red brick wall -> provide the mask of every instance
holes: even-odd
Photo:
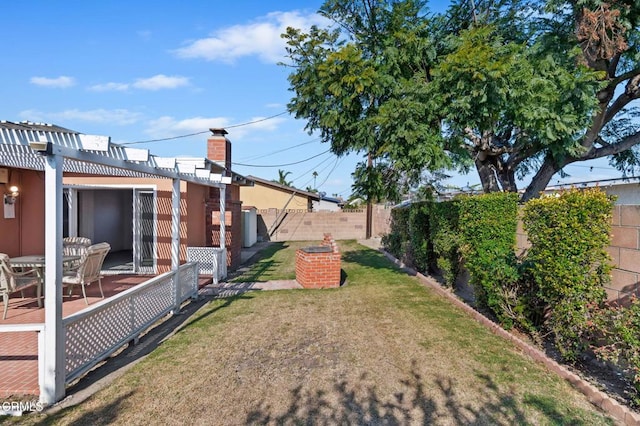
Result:
[[[241,259],[241,255],[242,237],[241,232],[242,214],[241,207],[242,203],[238,201],[230,200],[228,188],[226,192],[225,211],[225,245],[227,249],[227,265],[230,270],[235,270],[240,265]],[[207,231],[207,246],[220,247],[220,215],[219,206],[220,190],[216,188],[210,188],[210,196],[207,205],[207,217],[211,218]]]
[[[227,185],[225,193],[225,245],[227,249],[227,265],[230,270],[235,270],[240,265],[241,259],[242,236],[241,232],[241,204],[238,185]],[[227,134],[222,130],[215,130],[213,135],[207,140],[207,158],[222,165],[226,168],[225,176],[231,176],[231,142],[223,135]],[[211,220],[207,227],[207,245],[216,247],[220,246],[220,214],[219,209],[220,191],[216,188],[211,188],[207,205],[207,215]]]
[[[328,288],[339,287],[341,278],[341,257],[338,246],[330,235],[325,235],[321,245],[331,247],[331,251],[318,253],[307,252],[303,249],[296,250],[296,279],[300,285],[305,288]]]

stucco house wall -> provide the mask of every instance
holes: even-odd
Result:
[[[15,204],[15,218],[5,219],[4,214],[0,213],[0,253],[6,253],[12,258],[23,254],[44,253],[44,225],[45,221],[44,212],[44,176],[43,172],[21,169],[9,168],[11,180],[6,186],[15,185],[19,187],[20,193]],[[5,185],[0,183],[0,187]]]
[[[254,207],[259,210],[272,209],[306,211],[313,211],[313,202],[318,202],[320,198],[317,194],[280,184],[276,182],[270,181],[253,176],[246,177],[254,182],[253,186],[243,186],[239,188],[239,197],[244,206],[249,206]]]

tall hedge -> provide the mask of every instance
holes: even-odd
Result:
[[[459,208],[459,200],[455,199],[438,203],[433,203],[429,212],[430,232],[430,238],[433,250],[433,263],[432,267],[441,273],[446,285],[453,286],[457,277],[459,272],[461,259],[460,254],[460,236],[458,224]]]
[[[432,256],[432,245],[429,238],[431,225],[429,219],[429,213],[433,206],[433,202],[427,201],[412,204],[409,213],[409,238],[411,250],[411,260],[414,267],[421,272],[427,272],[429,268],[429,263]]]
[[[383,245],[387,251],[399,259],[404,259],[405,257],[404,249],[409,238],[409,218],[410,206],[395,208],[391,211],[391,217],[390,230],[389,234],[385,235],[382,240]]]
[[[474,288],[477,303],[489,308],[506,327],[513,327],[513,318],[508,312],[513,304],[509,299],[509,289],[514,289],[519,279],[517,260],[515,255],[518,206],[518,195],[513,193],[493,193],[478,196],[462,198],[459,202],[459,229],[461,245],[460,249],[470,276],[470,282]]]
[[[584,190],[573,189],[554,196],[531,200],[524,207],[523,224],[531,244],[526,260],[529,274],[535,281],[539,289],[539,296],[546,303],[548,312],[547,327],[554,333],[556,346],[566,360],[574,360],[586,345],[587,326],[594,310],[606,297],[603,285],[610,280],[610,260],[606,249],[610,243],[610,231],[613,202],[603,191],[596,188]]]

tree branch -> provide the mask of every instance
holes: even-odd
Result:
[[[633,77],[627,85],[627,90],[618,97],[610,106],[607,110],[604,121],[604,123],[608,123],[616,114],[632,101],[636,99],[640,98],[640,92],[637,88],[633,88],[633,85],[637,83]],[[640,68],[635,76],[636,77],[640,76]]]
[[[640,74],[640,68],[636,68],[626,72],[619,76],[614,78],[611,82],[609,86],[613,85],[614,87],[624,81],[632,78]]]
[[[564,165],[577,161],[582,161],[605,157],[620,153],[633,147],[636,145],[640,144],[640,130],[634,134],[628,136],[616,143],[603,146],[601,148],[593,149],[588,152],[584,155],[576,158],[572,158],[571,161],[566,162]]]

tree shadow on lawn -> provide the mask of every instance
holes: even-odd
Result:
[[[113,401],[106,404],[95,410],[85,413],[77,419],[67,424],[73,426],[81,426],[85,425],[104,426],[109,425],[116,421],[122,411],[122,406],[125,401],[133,395],[133,391],[132,391],[120,396]],[[54,416],[45,418],[34,424],[41,425],[47,425],[52,424],[63,417],[59,415],[66,411],[62,411]]]
[[[232,273],[228,274],[227,281],[232,282],[263,282],[268,281],[263,276],[274,271],[282,262],[271,259],[277,252],[288,248],[290,246],[285,243],[279,242],[270,244],[267,248],[262,251],[257,253],[250,259],[248,263]]]
[[[464,401],[466,392],[450,377],[440,377],[430,383],[426,382],[416,370],[415,360],[409,378],[401,381],[400,391],[384,399],[363,373],[358,383],[336,382],[331,390],[309,389],[304,385],[296,386],[290,393],[290,402],[285,412],[277,412],[263,400],[258,407],[247,414],[244,424],[386,424],[390,425],[443,423],[461,425],[505,424],[530,424],[535,423],[571,425],[591,424],[590,419],[582,419],[579,413],[563,413],[557,401],[546,397],[526,395],[521,402],[507,392],[501,391],[489,376],[476,374],[485,385],[482,394],[482,401]],[[535,410],[536,419],[531,419],[525,412],[525,407]]]
[[[360,249],[354,250],[345,251],[342,255],[342,260],[346,262],[357,264],[361,266],[377,269],[384,269],[392,271],[398,271],[411,272],[402,268],[401,268],[394,264],[381,253],[372,249]]]
[[[204,306],[217,298],[206,297],[183,305],[179,314],[170,316],[164,319],[138,339],[137,343],[131,342],[121,351],[110,357],[66,389],[66,397],[73,396],[73,398],[64,400],[54,410],[50,415],[56,418],[67,411],[68,407],[80,403],[104,386],[109,384],[117,376],[119,372],[123,372],[156,349],[165,339],[194,325],[213,314],[229,306],[236,301],[244,299],[249,299],[253,297],[245,294],[239,294],[232,297],[218,297],[217,299],[224,299],[224,303],[196,316]],[[107,424],[109,423],[80,422],[75,424]]]

